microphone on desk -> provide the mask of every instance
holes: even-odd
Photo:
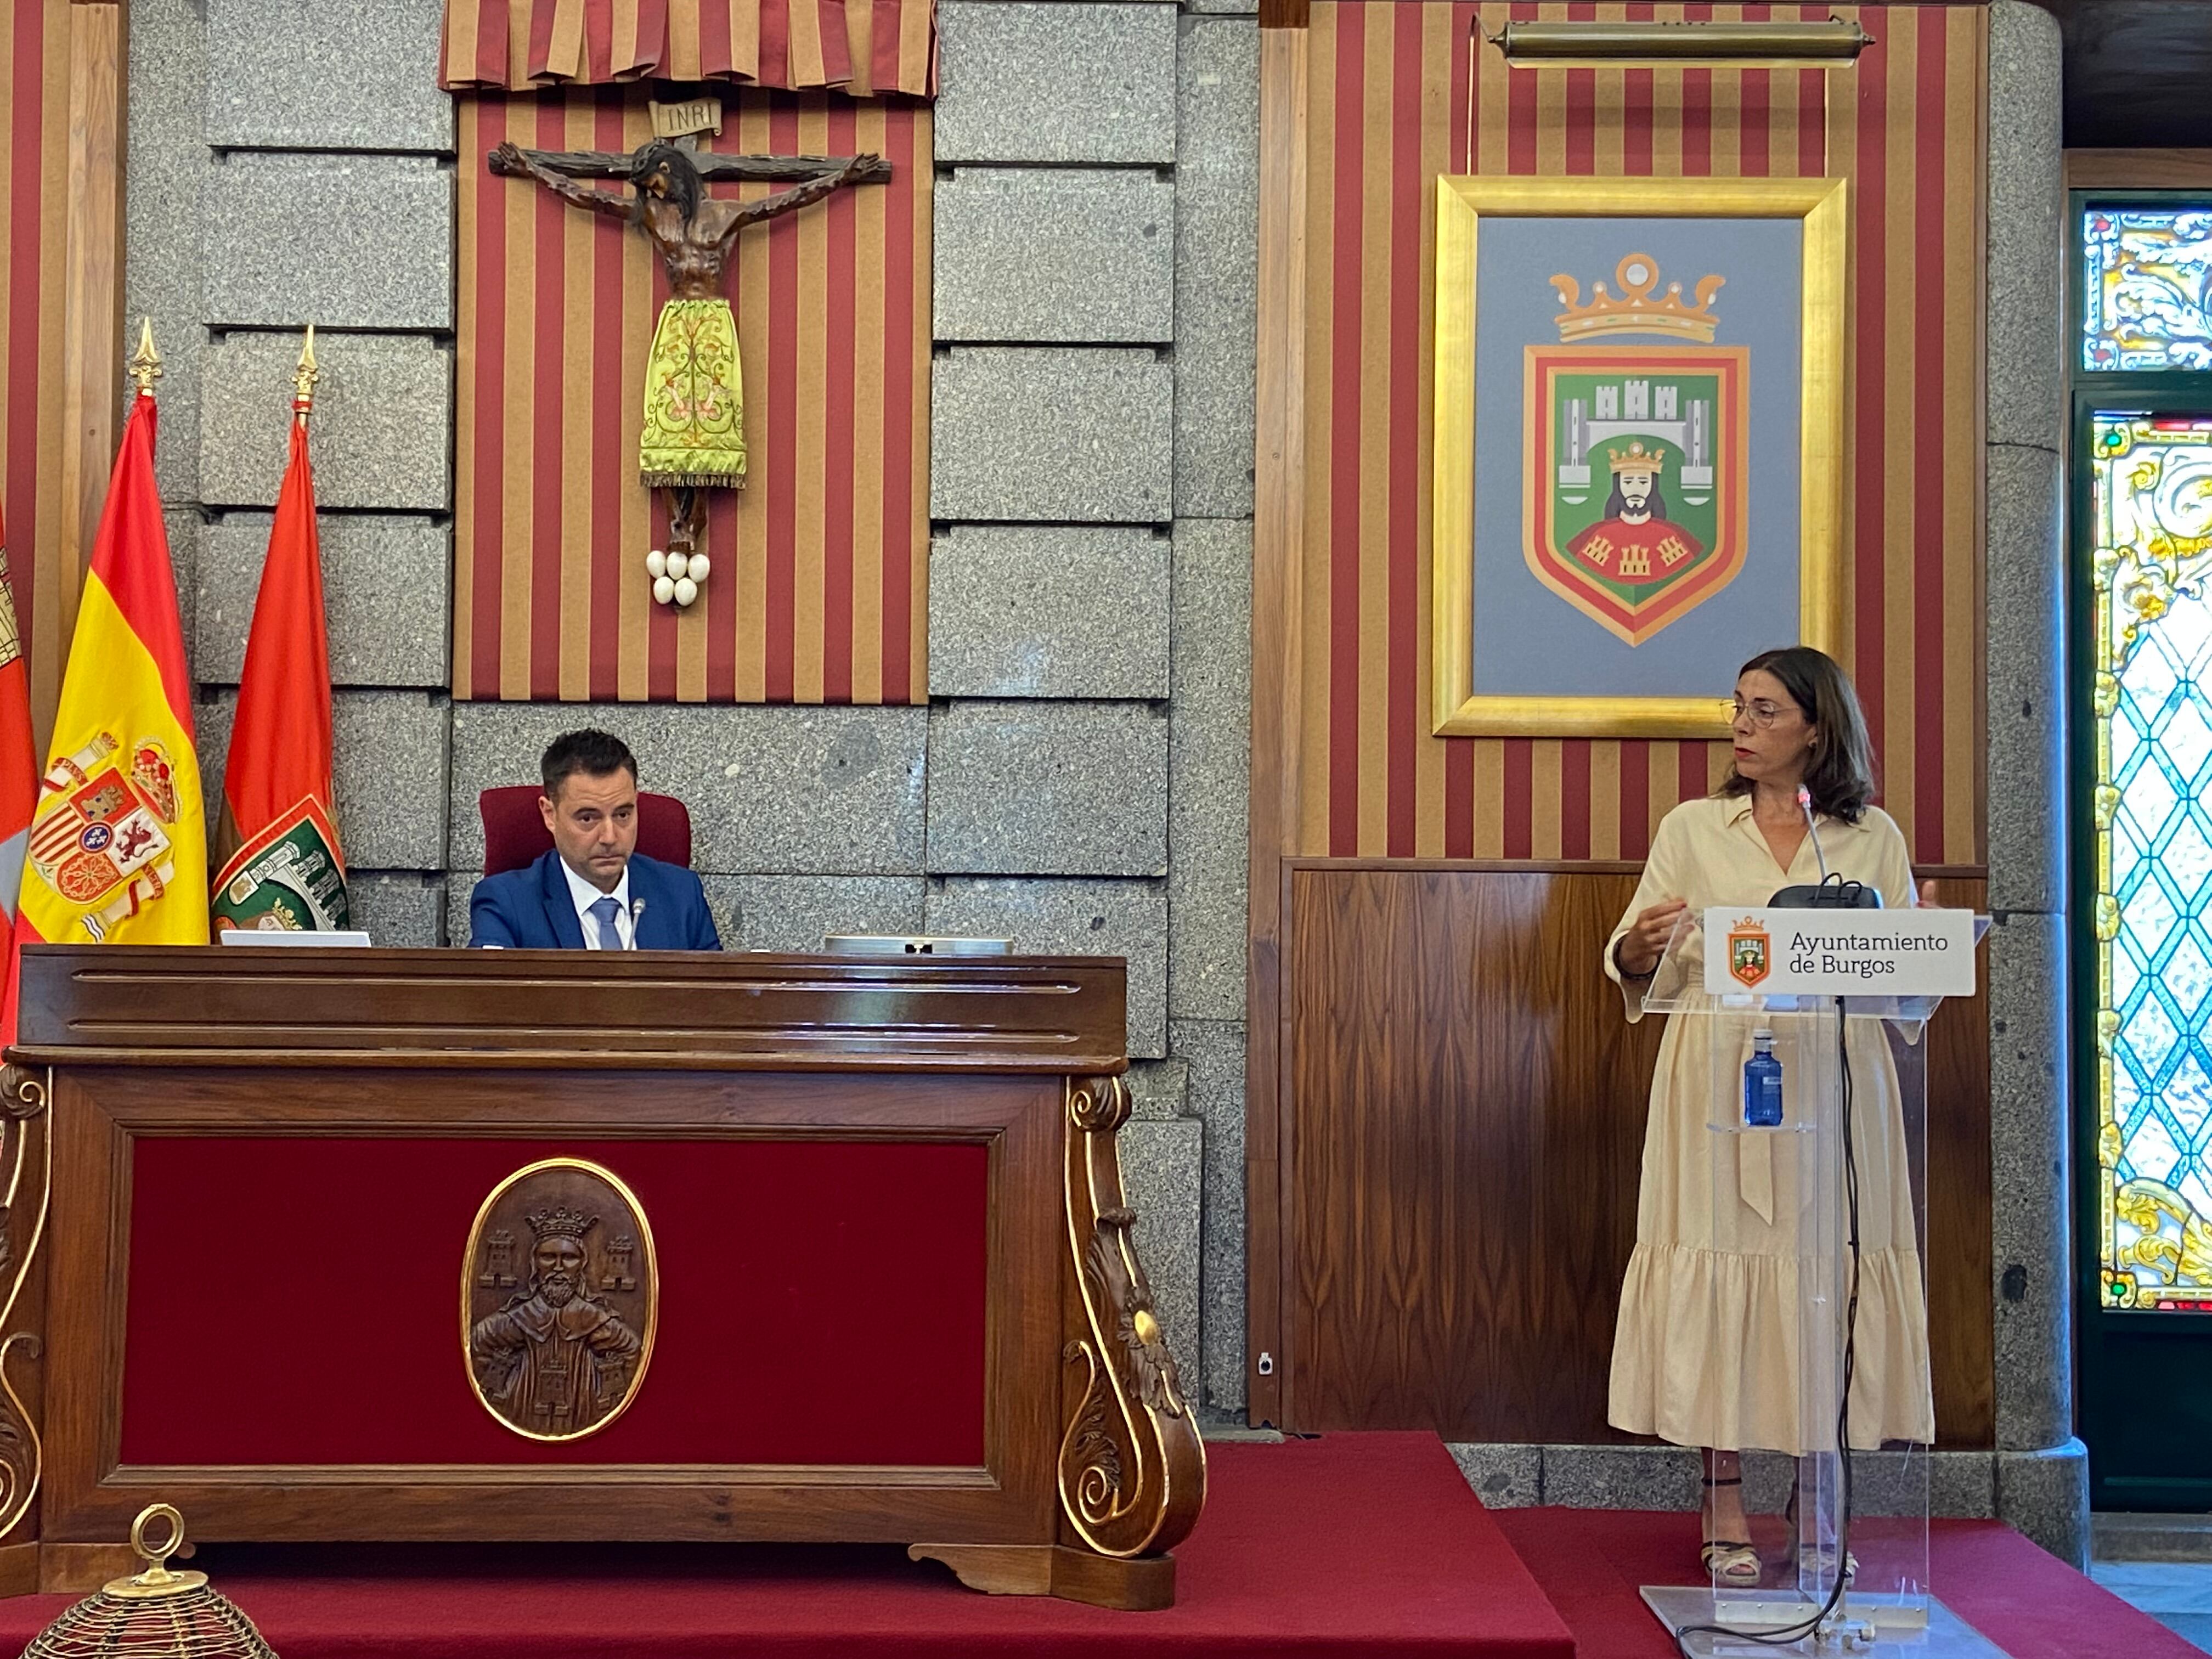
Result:
[[[631,925],[629,949],[634,951],[640,948],[637,939],[639,924],[646,908],[646,902],[641,897],[632,899],[629,911]]]

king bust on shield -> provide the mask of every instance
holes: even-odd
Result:
[[[1661,289],[1658,264],[1649,254],[1629,252],[1615,266],[1616,295],[1601,281],[1584,304],[1578,278],[1563,272],[1550,278],[1564,305],[1556,319],[1561,343],[1526,348],[1524,556],[1544,586],[1632,647],[1643,643],[1727,585],[1742,568],[1747,548],[1748,349],[1713,343],[1720,322],[1711,305],[1725,278],[1709,273],[1698,283],[1692,305],[1677,281]]]

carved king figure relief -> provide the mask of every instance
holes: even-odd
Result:
[[[642,1382],[653,1340],[658,1285],[651,1236],[642,1209],[626,1187],[609,1170],[580,1159],[554,1159],[526,1167],[502,1181],[480,1209],[465,1256],[462,1297],[465,1356],[472,1388],[487,1409],[507,1426],[535,1439],[567,1441],[604,1429],[628,1407]]]

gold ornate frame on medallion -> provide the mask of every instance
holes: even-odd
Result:
[[[558,1157],[526,1164],[501,1180],[482,1202],[468,1237],[462,1264],[460,1305],[460,1354],[471,1392],[491,1416],[507,1430],[526,1439],[553,1443],[585,1438],[609,1426],[627,1411],[643,1385],[657,1337],[659,1302],[658,1261],[649,1218],[635,1193],[615,1172],[602,1164],[579,1158]],[[476,1363],[471,1335],[481,1320],[501,1304],[501,1293],[519,1285],[535,1286],[529,1276],[530,1249],[509,1227],[505,1240],[509,1255],[519,1243],[521,1258],[508,1275],[495,1273],[487,1250],[490,1223],[504,1209],[536,1232],[539,1218],[521,1216],[523,1203],[510,1197],[520,1189],[542,1193],[551,1205],[596,1193],[602,1200],[611,1200],[612,1218],[592,1214],[588,1230],[580,1225],[570,1229],[585,1251],[584,1299],[602,1290],[626,1291],[623,1306],[644,1310],[638,1344],[618,1401],[587,1419],[556,1431],[542,1431],[526,1426],[492,1397]],[[582,1243],[587,1231],[624,1235],[611,1263],[605,1250],[596,1258]],[[581,1224],[586,1212],[580,1208],[564,1218]]]
[[[1711,217],[1798,219],[1802,223],[1800,641],[1836,654],[1843,648],[1848,556],[1843,535],[1844,458],[1844,357],[1847,181],[1840,179],[1615,179],[1439,176],[1437,185],[1431,542],[1433,732],[1440,735],[1723,738],[1728,727],[1725,700],[1688,696],[1566,696],[1475,693],[1473,637],[1477,244],[1484,218]]]

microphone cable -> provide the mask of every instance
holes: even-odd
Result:
[[[1819,1632],[1843,1603],[1851,1581],[1850,1543],[1852,1516],[1853,1474],[1850,1436],[1850,1392],[1855,1371],[1856,1324],[1861,1282],[1860,1196],[1853,1128],[1853,1079],[1848,1046],[1848,1022],[1844,998],[1835,998],[1842,1109],[1842,1144],[1850,1268],[1837,1420],[1839,1475],[1839,1521],[1833,1583],[1824,1603],[1807,1618],[1771,1632],[1757,1632],[1716,1623],[1686,1625],[1673,1632],[1680,1659],[1697,1659],[1686,1640],[1692,1634],[1708,1634],[1754,1645],[1779,1648],[1792,1647]],[[1800,1484],[1793,1555],[1803,1549],[1804,1495]]]

